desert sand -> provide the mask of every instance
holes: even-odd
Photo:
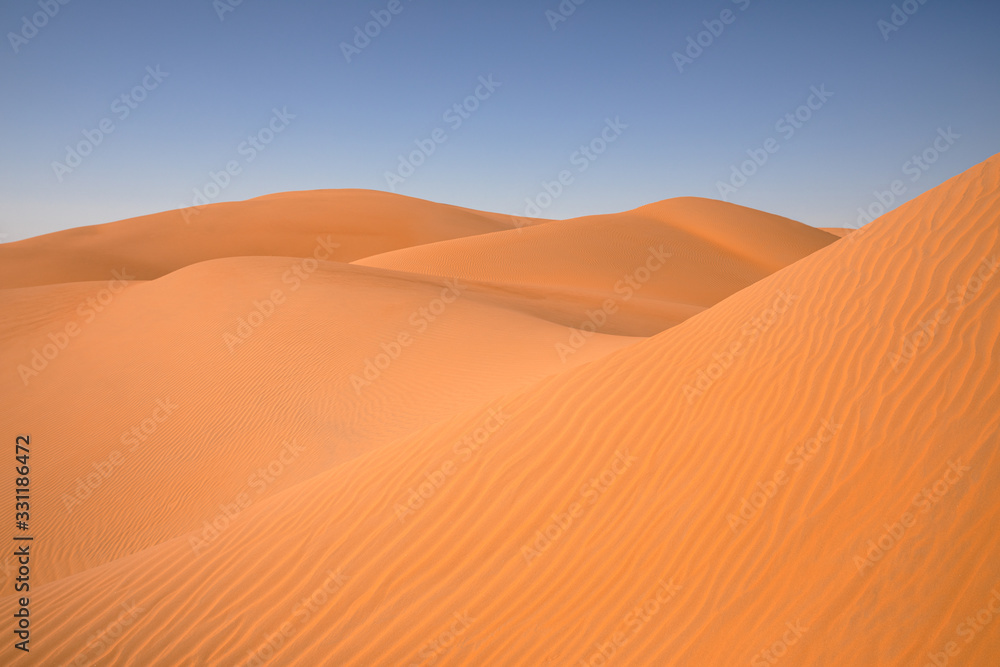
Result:
[[[820,228],[822,230],[840,237],[846,236],[856,230],[849,228]]]
[[[67,231],[0,246],[0,355],[7,374],[0,397],[12,429],[31,434],[33,479],[32,652],[4,652],[4,664],[267,665],[795,665],[930,664],[942,654],[955,664],[994,665],[1000,650],[1000,354],[999,350],[1000,156],[996,156],[848,235],[712,200],[677,198],[624,213],[558,221],[525,220],[363,190],[291,193]],[[8,556],[2,573],[5,610],[16,566]]]

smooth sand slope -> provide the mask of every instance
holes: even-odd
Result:
[[[154,279],[191,264],[224,257],[258,256],[312,257],[318,250],[327,260],[348,261],[404,247],[535,224],[534,220],[469,210],[387,193],[362,190],[327,190],[277,194],[241,202],[223,203],[155,214],[107,224],[73,229],[0,246],[0,289],[67,282],[111,280],[113,271],[125,270],[140,280]],[[328,248],[319,241],[331,235],[338,248]]]
[[[675,324],[783,267],[835,241],[835,236],[791,220],[715,200],[692,198],[676,198],[617,215],[592,216],[412,247],[357,260],[356,264],[505,285],[541,285],[588,289],[596,305],[632,284],[641,299],[624,303],[626,313],[640,314],[647,300],[672,306]],[[624,276],[621,267],[636,267]]]
[[[0,303],[8,323],[0,337],[0,364],[10,372],[2,394],[5,405],[52,454],[39,453],[46,485],[35,494],[36,511],[50,519],[40,524],[34,580],[47,582],[132,553],[202,526],[242,492],[258,500],[428,424],[631,343],[637,339],[598,334],[572,355],[559,356],[556,345],[570,340],[569,328],[509,308],[509,299],[494,299],[463,284],[335,263],[322,263],[306,280],[292,280],[302,259],[234,258],[197,264],[158,280],[129,286],[100,312],[76,308],[105,285],[81,283],[0,291]],[[32,352],[52,352],[60,335],[69,344],[49,361]],[[278,475],[256,473],[277,460]],[[80,334],[66,339],[66,324],[77,324]]]
[[[615,339],[593,361],[474,401],[422,428],[275,490],[233,516],[227,527],[203,549],[198,532],[165,539],[156,545],[42,585],[33,592],[34,624],[46,631],[28,660],[37,664],[626,665],[924,664],[946,650],[952,662],[991,666],[1000,653],[1000,624],[974,619],[994,596],[1000,597],[1000,156],[923,195],[860,231],[768,276],[662,334],[612,351]],[[196,364],[199,326],[164,330],[161,358],[146,371],[115,371],[80,394],[95,349],[49,373],[46,398],[89,405],[98,420],[109,395],[121,398],[146,376],[160,380],[183,362],[183,348]],[[174,279],[206,286],[190,317],[212,308],[240,309],[212,293],[249,279],[235,268],[245,259],[199,265],[121,295],[121,310],[136,301],[135,319],[163,332],[168,316],[154,303]],[[302,357],[326,371],[290,366],[258,355],[259,383],[245,401],[270,391],[287,396],[324,378],[342,383],[344,370],[312,351],[288,351],[285,364]],[[164,466],[140,480],[123,467],[100,504],[117,523],[135,526],[149,519],[134,508],[159,480],[172,478]],[[195,430],[169,438],[171,445],[202,449],[199,465],[207,469],[184,493],[200,495],[245,457],[234,441],[221,447]],[[225,383],[247,381],[223,365],[201,375],[216,386],[191,401],[204,410]],[[439,348],[405,371],[412,383],[420,373],[447,375]],[[475,369],[462,381],[493,386],[490,375],[516,357],[498,354],[494,367]],[[72,305],[75,285],[52,289],[52,302]],[[248,404],[216,430],[237,429],[248,419]],[[519,333],[528,337],[556,323],[532,318]],[[284,339],[322,345],[325,338],[282,332]],[[77,439],[90,455],[97,446],[85,435]],[[293,327],[323,329],[303,316]],[[39,465],[39,472],[58,468],[54,456]],[[400,280],[402,273],[373,274],[380,280]],[[264,329],[246,343],[264,345]],[[333,275],[357,277],[339,264]],[[398,318],[399,302],[383,308]],[[58,546],[62,533],[45,535]]]
[[[236,498],[255,502],[432,423],[556,373],[607,354],[674,325],[700,310],[657,299],[663,293],[644,288],[654,272],[635,274],[653,258],[661,269],[669,259],[660,255],[603,257],[593,244],[566,250],[573,258],[562,261],[568,275],[550,284],[521,280],[505,284],[481,283],[315,260],[337,254],[340,236],[323,233],[303,258],[233,257],[189,265],[154,281],[136,280],[132,273],[106,282],[77,282],[0,290],[5,319],[0,332],[0,361],[18,380],[5,385],[4,401],[58,456],[35,503],[47,515],[34,574],[36,582],[52,581],[137,552],[217,520],[226,523]],[[609,216],[601,240],[644,253],[630,227]],[[379,221],[380,244],[396,246],[414,241],[399,222]],[[603,291],[590,287],[588,270],[599,259],[609,281]],[[640,240],[660,248],[674,239],[670,230],[655,229]],[[776,245],[795,235],[800,224],[781,219]],[[707,285],[717,279],[713,270],[692,269],[688,280]],[[311,192],[254,200],[255,204],[287,199],[298,208]],[[108,503],[130,508],[118,521],[107,522]],[[46,237],[52,246],[72,242],[72,234]],[[135,232],[140,220],[106,226]],[[597,322],[600,334],[573,329]],[[335,193],[319,193],[325,202],[338,199]],[[103,229],[105,249],[115,237]],[[384,203],[386,199],[369,192],[368,200]],[[437,205],[393,198],[413,203],[419,209]],[[741,209],[750,224],[758,214]]]
[[[0,333],[0,361],[16,378],[0,395],[21,422],[39,425],[33,435],[47,442],[52,465],[34,506],[51,519],[43,524],[34,575],[39,584],[72,575],[152,546],[213,523],[334,466],[454,414],[609,353],[676,324],[702,309],[664,301],[647,266],[665,267],[671,258],[647,252],[642,243],[661,249],[677,235],[662,226],[637,239],[631,221],[608,215],[600,235],[603,242],[634,251],[601,258],[601,248],[564,235],[566,275],[546,285],[534,279],[499,284],[450,279],[314,259],[336,256],[342,236],[322,232],[301,258],[231,257],[192,264],[153,281],[138,280],[125,267],[110,281],[66,283],[0,290],[5,317]],[[288,200],[294,214],[315,196],[325,202],[354,198],[379,205],[413,203],[412,218],[422,225],[425,208],[436,207],[455,229],[468,222],[460,210],[413,200],[349,191],[345,193],[299,193],[253,200],[243,209],[255,211],[248,233],[264,225],[260,204]],[[157,230],[157,219],[118,222],[97,230],[108,255],[122,256],[132,247],[112,232],[135,233],[144,223]],[[384,211],[376,211],[379,248],[401,246],[419,239]],[[801,224],[779,218],[773,238],[777,246],[795,238]],[[690,271],[688,280],[702,285],[718,281],[711,261]],[[75,247],[72,232],[44,237],[51,246]],[[601,290],[593,286],[591,267],[599,260],[608,280]],[[770,217],[740,208],[747,224],[763,219],[762,232],[769,232]],[[196,253],[177,237],[166,245],[190,258]],[[279,228],[301,243],[304,222]],[[107,522],[108,504],[129,509]],[[741,284],[730,281],[715,287],[735,291]],[[786,257],[789,261],[810,248],[804,244]],[[370,222],[375,214],[366,210],[359,218]],[[590,324],[601,332],[576,331]]]

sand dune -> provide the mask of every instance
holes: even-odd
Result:
[[[51,424],[38,433],[62,458],[35,504],[55,518],[46,525],[36,581],[55,580],[142,550],[203,525],[249,487],[262,498],[457,412],[628,345],[687,319],[702,308],[663,300],[657,289],[644,290],[650,274],[632,276],[652,258],[660,269],[671,259],[660,241],[674,239],[662,233],[641,240],[660,249],[637,259],[627,252],[601,260],[609,284],[600,292],[588,269],[598,255],[594,246],[573,249],[573,236],[551,237],[574,256],[566,264],[580,280],[491,282],[456,280],[313,259],[338,248],[333,234],[320,234],[302,258],[235,257],[196,263],[149,282],[123,269],[107,282],[77,282],[0,290],[6,318],[0,333],[0,360],[18,376],[3,395],[25,421]],[[643,252],[630,228],[609,216],[602,241]],[[105,503],[125,499],[141,519],[104,525]],[[312,195],[297,193],[262,200],[292,202],[296,211],[312,202]],[[278,476],[256,474],[278,457],[295,462]],[[88,385],[87,399],[64,400],[70,387],[83,381]],[[73,236],[52,235],[48,244],[73,250]],[[718,277],[712,268],[688,278],[709,285]],[[388,238],[393,225],[382,221],[383,242],[396,246],[409,240]],[[126,221],[112,227],[135,231],[140,221]],[[715,286],[735,291],[739,282]],[[798,223],[780,221],[794,233]],[[240,463],[220,467],[226,458]]]
[[[27,661],[38,664],[511,665],[928,664],[946,650],[962,664],[990,665],[1000,653],[1000,633],[987,622],[965,622],[1000,596],[1000,448],[1000,313],[996,291],[1000,250],[1000,161],[999,155],[870,224],[851,244],[781,219],[692,200],[668,201],[618,217],[557,222],[391,252],[353,264],[324,263],[232,354],[223,336],[281,281],[292,259],[237,258],[203,262],[151,282],[132,284],[38,377],[3,398],[36,427],[40,467],[56,489],[86,469],[150,403],[166,393],[201,416],[164,421],[156,443],[116,470],[75,519],[61,518],[54,493],[37,510],[55,525],[41,529],[49,579],[34,592],[33,622],[46,633]],[[694,280],[651,282],[643,298],[706,308],[649,339],[595,334],[568,366],[553,354],[554,342],[572,332],[561,323],[659,234],[668,234]],[[19,358],[10,353],[71,313],[86,284],[9,289],[0,293],[17,322],[2,331],[5,367]],[[446,276],[457,276],[471,287],[358,400],[348,382],[352,370],[406,326],[408,312],[441,296]],[[311,444],[272,485],[236,511],[250,471],[280,457],[280,436]],[[196,526],[212,512],[227,519],[214,537]],[[329,441],[354,443],[349,452],[324,449]],[[542,286],[556,293],[547,311]],[[333,435],[317,425],[332,416]]]
[[[674,305],[693,314],[834,241],[830,235],[792,220],[713,200],[681,197],[620,214],[581,218],[417,246],[357,260],[356,264],[507,285],[544,285],[590,289],[598,304],[626,279],[642,297]]]
[[[571,329],[512,309],[509,297],[498,302],[460,282],[400,275],[337,263],[324,263],[302,281],[294,270],[303,261],[289,258],[234,258],[201,263],[152,282],[130,284],[102,312],[77,308],[103,284],[83,283],[0,291],[0,301],[12,324],[0,334],[0,361],[19,378],[9,377],[3,399],[22,421],[38,425],[33,434],[58,458],[35,502],[41,514],[51,517],[40,533],[38,582],[65,576],[150,546],[211,521],[223,505],[248,489],[268,495],[439,419],[636,341],[632,338],[596,334],[571,355],[560,356],[555,345],[569,341]],[[296,443],[294,462],[271,482],[268,474],[247,480],[282,454],[285,442]],[[106,525],[108,503],[127,503],[130,519]],[[61,336],[67,345],[49,361],[42,352],[53,353]],[[74,323],[80,332],[71,338],[63,331]]]
[[[0,289],[67,282],[110,280],[112,271],[124,269],[140,280],[151,280],[191,264],[218,258],[247,256],[312,257],[335,261],[348,261],[408,246],[536,224],[535,220],[469,210],[382,192],[362,190],[329,190],[271,195],[242,202],[223,203],[160,213],[102,225],[78,228],[16,242],[0,245]],[[317,241],[332,236],[326,244]]]

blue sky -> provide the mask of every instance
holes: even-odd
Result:
[[[1000,4],[989,0],[825,2],[781,0],[649,1],[572,0],[483,2],[396,0],[279,3],[260,0],[138,0],[7,0],[0,9],[0,84],[0,146],[0,232],[9,240],[192,205],[199,194],[208,201],[231,201],[282,191],[328,188],[371,188],[491,211],[556,218],[621,211],[679,195],[721,198],[821,226],[850,226],[897,179],[906,187],[892,208],[1000,151]],[[933,163],[912,162],[926,151]]]

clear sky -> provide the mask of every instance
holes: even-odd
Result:
[[[8,241],[195,204],[197,191],[208,201],[239,200],[281,191],[332,188],[393,189],[401,194],[492,211],[555,218],[621,211],[679,195],[721,198],[821,226],[850,226],[896,180],[902,181],[889,209],[1000,151],[1000,3],[990,0],[864,1],[760,0],[561,0],[475,2],[451,0],[361,0],[267,2],[263,0],[6,0],[0,8],[0,148],[0,232]],[[933,164],[911,161],[926,152]]]

